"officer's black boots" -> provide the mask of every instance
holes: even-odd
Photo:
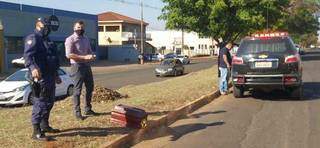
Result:
[[[41,128],[43,133],[58,133],[61,131],[58,129],[53,128],[49,126],[48,127],[42,128]]]
[[[84,113],[84,114],[88,116],[90,115],[95,116],[99,114],[97,113],[92,110],[89,110]]]
[[[76,113],[75,116],[77,120],[84,120],[85,118],[80,114],[82,113]]]
[[[33,130],[34,130],[33,132],[32,139],[40,141],[49,141],[48,137],[46,137],[44,133],[41,131],[40,124],[33,124]]]

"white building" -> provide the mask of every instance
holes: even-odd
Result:
[[[165,54],[170,53],[174,53],[184,55],[194,56],[201,55],[210,55],[215,54],[215,51],[217,51],[216,43],[213,39],[207,38],[200,38],[198,34],[194,32],[189,32],[191,33],[184,32],[184,50],[182,50],[182,32],[180,31],[169,30],[165,31],[147,31],[147,33],[151,34],[152,41],[148,41],[150,44],[157,48],[160,53]]]
[[[317,19],[320,24],[320,12],[318,12],[313,15],[317,18]],[[320,30],[317,31],[318,37],[318,43],[320,43]],[[319,25],[319,27],[320,27],[320,26]]]

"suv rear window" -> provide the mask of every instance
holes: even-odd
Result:
[[[260,40],[262,39],[254,40],[243,40],[238,50],[238,53],[236,54],[252,54],[266,52],[281,53],[286,52],[290,50],[294,50],[295,48],[291,40],[287,38],[270,38],[272,39],[268,39]]]

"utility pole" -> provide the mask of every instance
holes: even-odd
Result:
[[[134,31],[134,36],[133,34],[134,40],[134,46],[137,51],[137,43],[136,39],[137,35],[136,36],[137,33],[135,28]]]
[[[143,0],[140,0],[140,7],[141,17],[141,21],[140,23],[141,27],[140,32],[141,30],[141,44],[140,48],[141,52],[141,56],[142,58],[140,60],[140,64],[144,64],[144,58],[143,60],[144,56],[143,58],[144,48],[144,40],[143,42],[144,38],[143,40],[144,36],[143,33],[144,29],[143,18]]]

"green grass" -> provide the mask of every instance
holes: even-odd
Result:
[[[217,85],[217,72],[215,67],[208,69],[160,82],[134,86],[134,85],[124,87],[119,89],[118,91],[123,94],[128,94],[129,98],[119,100],[112,102],[102,102],[104,103],[93,102],[93,109],[101,114],[100,116],[90,117],[83,121],[79,121],[74,118],[72,108],[72,101],[70,97],[56,103],[51,113],[50,123],[53,127],[61,129],[63,132],[56,134],[49,134],[57,139],[57,141],[47,143],[35,142],[30,139],[32,132],[30,120],[32,107],[30,106],[17,108],[8,108],[0,109],[0,147],[77,147],[98,147],[102,144],[112,140],[122,134],[128,133],[131,129],[127,128],[123,128],[110,122],[110,112],[116,104],[122,104],[131,105],[142,108],[150,113],[148,119],[154,119],[174,109],[179,107],[215,90]]]

